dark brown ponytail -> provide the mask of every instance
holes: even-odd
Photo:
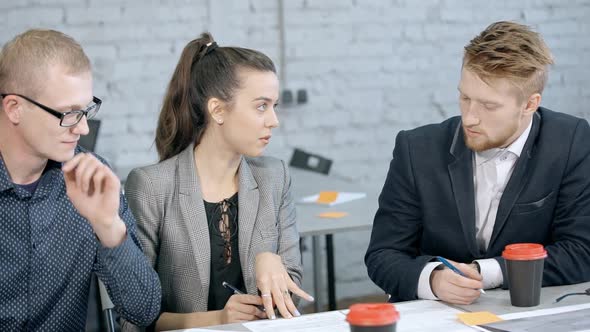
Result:
[[[198,144],[209,122],[209,115],[207,111],[207,101],[214,97],[231,104],[236,89],[240,87],[240,83],[237,73],[238,68],[251,69],[276,72],[274,64],[266,55],[254,50],[235,47],[218,47],[211,50],[211,45],[214,41],[212,35],[206,32],[185,46],[167,89],[158,122],[155,141],[160,161],[165,160],[176,155],[193,143]]]

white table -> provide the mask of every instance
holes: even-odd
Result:
[[[296,201],[303,197],[313,195],[323,191],[356,192],[365,192],[367,196],[361,199],[348,202],[331,207],[314,204],[296,204],[297,219],[300,236],[312,236],[314,294],[315,300],[314,305],[315,311],[319,313],[323,300],[321,296],[321,259],[320,236],[325,235],[326,239],[328,292],[328,310],[336,310],[333,240],[332,235],[336,233],[371,229],[374,216],[378,206],[378,196],[381,191],[370,188],[364,188],[357,184],[332,176],[323,175],[318,173],[299,169],[291,168],[292,184],[292,194]],[[317,214],[331,211],[347,212],[348,216],[336,219],[318,218]]]
[[[498,289],[486,291],[487,295],[482,295],[475,304],[462,306],[452,306],[468,312],[484,311],[489,311],[495,314],[500,315],[511,313],[541,309],[553,308],[563,306],[586,303],[590,303],[590,296],[582,295],[571,296],[558,303],[554,303],[555,299],[563,294],[577,292],[584,292],[585,289],[590,288],[590,282],[580,284],[564,286],[543,288],[541,292],[541,301],[539,306],[523,308],[510,306],[509,291]],[[228,324],[205,328],[207,329],[225,331],[223,330],[234,331],[251,331],[241,324]],[[423,319],[429,319],[426,315]],[[195,332],[199,330],[195,328]]]

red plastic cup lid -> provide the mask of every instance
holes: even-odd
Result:
[[[547,252],[542,244],[528,243],[517,243],[515,244],[507,245],[504,250],[502,254],[502,258],[509,260],[533,260],[542,259],[547,257]]]
[[[400,316],[394,305],[389,303],[361,303],[359,304],[354,304],[348,309],[350,309],[346,319],[351,325],[358,326],[381,326],[393,324],[398,321]]]

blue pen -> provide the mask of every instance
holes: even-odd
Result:
[[[464,277],[466,277],[462,272],[444,258],[440,256],[437,256],[437,258],[441,263],[454,272]],[[485,294],[486,294],[484,290],[483,289],[479,289],[480,293]]]
[[[231,290],[236,294],[241,295],[245,294],[245,293],[241,291],[234,286],[224,281],[222,282],[222,286]],[[265,312],[265,310],[264,306],[260,305],[257,305],[258,308],[264,312]]]

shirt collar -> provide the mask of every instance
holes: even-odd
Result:
[[[10,189],[14,188],[15,186],[10,177],[7,169],[1,154],[0,155],[0,192]],[[47,164],[43,172],[41,177],[48,172],[54,169],[61,169],[62,163],[52,160],[48,160]]]
[[[495,148],[482,151],[475,153],[475,161],[478,166],[494,158],[499,156],[504,153],[510,152],[514,154],[518,158],[521,154],[530,133],[532,126],[532,117],[527,127],[523,133],[512,143],[508,147],[504,148]]]
[[[3,159],[1,155],[0,156],[0,192],[10,189],[14,187],[14,185],[10,179]]]
[[[531,130],[532,126],[532,116],[529,124],[525,130],[511,145],[507,147],[507,150],[513,153],[519,158],[525,145]]]

